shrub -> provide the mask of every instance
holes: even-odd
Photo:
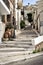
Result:
[[[43,48],[40,50],[43,51]]]
[[[36,53],[36,50],[34,50],[33,53]]]
[[[22,20],[21,19],[20,26],[22,28],[20,29],[25,28],[25,22]]]
[[[39,48],[36,52],[38,52],[36,53],[40,52],[40,50]]]
[[[38,49],[39,50],[34,50],[33,53],[37,53],[41,51]]]

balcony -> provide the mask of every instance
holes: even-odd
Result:
[[[7,1],[9,0],[0,0],[0,15],[7,15],[7,14],[10,14],[10,10],[9,10],[9,4],[7,4],[8,3]],[[5,5],[5,1],[7,2]],[[7,6],[8,5],[8,6]]]
[[[10,10],[10,5],[8,0],[3,0],[3,1]]]

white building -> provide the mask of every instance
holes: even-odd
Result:
[[[10,14],[10,13],[9,9],[5,3],[5,1],[4,0],[0,0],[0,42],[1,42],[4,32],[5,28],[5,24],[3,22],[2,24],[1,16],[3,15]]]
[[[25,6],[24,7],[24,17],[26,22],[25,22],[28,26],[29,22],[27,21],[28,17],[27,14],[29,13],[33,14],[32,15],[33,22],[35,25],[36,22],[36,17],[37,13],[35,12],[37,12],[36,5],[27,5]],[[36,24],[35,26],[35,30],[36,28]]]
[[[43,34],[43,0],[38,0],[37,3],[37,17],[38,25],[38,29],[41,35]]]
[[[16,21],[17,29],[20,29],[20,22],[22,18],[21,15],[21,10],[23,3],[23,1],[21,0],[15,0],[15,17]]]

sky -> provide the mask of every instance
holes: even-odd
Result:
[[[23,0],[24,5],[28,5],[28,3],[32,4],[36,4],[34,3],[38,0]]]

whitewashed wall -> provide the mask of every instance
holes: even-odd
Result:
[[[32,42],[34,45],[41,44],[39,43],[43,42],[43,36],[39,36],[39,37],[33,39]]]
[[[2,38],[5,31],[5,24],[1,22],[1,15],[0,17],[0,44],[2,42]]]

